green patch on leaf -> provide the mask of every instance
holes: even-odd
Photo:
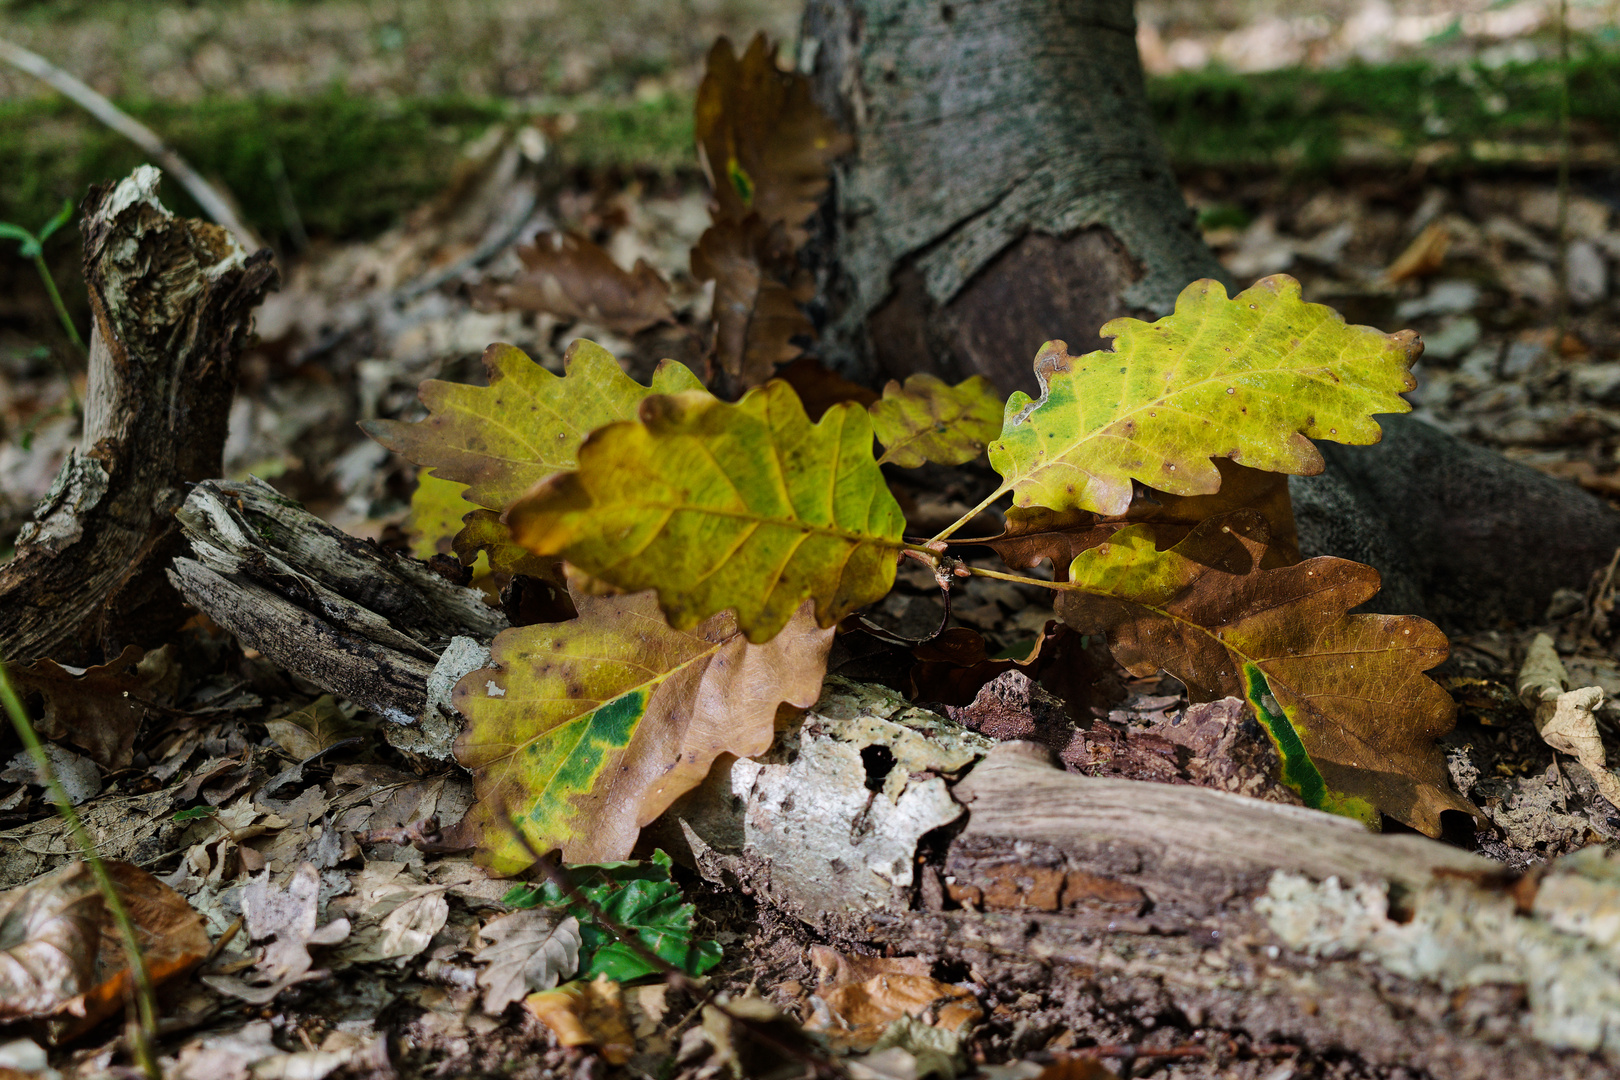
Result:
[[[677,884],[672,880],[670,856],[658,849],[650,860],[584,865],[569,868],[573,885],[590,904],[572,901],[553,883],[513,887],[502,900],[515,908],[556,907],[580,920],[581,940],[579,980],[588,981],[602,975],[621,983],[655,974],[657,970],[600,923],[589,905],[593,904],[618,926],[635,934],[651,953],[689,975],[698,976],[716,966],[723,955],[718,941],[694,939],[695,908],[683,900]]]
[[[1278,701],[1272,694],[1263,674],[1252,663],[1243,666],[1246,699],[1276,748],[1282,763],[1281,781],[1302,797],[1308,807],[1360,820],[1370,829],[1378,830],[1380,819],[1377,809],[1364,799],[1331,790],[1304,745],[1297,730]]]

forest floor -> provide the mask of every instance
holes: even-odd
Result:
[[[310,863],[319,870],[318,921],[350,916],[352,937],[321,960],[334,977],[297,986],[267,1005],[190,982],[166,1002],[165,1068],[175,1077],[602,1075],[603,1059],[559,1046],[548,1028],[520,1009],[493,1016],[480,1009],[473,945],[510,888],[463,858],[426,852],[399,832],[430,817],[453,821],[472,799],[459,770],[427,768],[378,739],[375,724],[202,625],[189,628],[147,686],[171,695],[146,722],[129,768],[108,772],[64,750],[82,785],[82,811],[104,855],[147,867],[183,894],[216,939],[238,918],[248,877]],[[1419,417],[1616,501],[1620,496],[1620,175],[1612,161],[1575,169],[1561,252],[1556,179],[1546,160],[1444,166],[1402,150],[1400,160],[1340,160],[1312,171],[1214,160],[1182,154],[1183,191],[1236,285],[1284,271],[1356,323],[1421,332],[1426,346],[1411,400]],[[226,476],[258,475],[350,533],[426,554],[406,517],[415,469],[359,433],[358,420],[418,417],[421,380],[483,381],[477,358],[490,341],[512,342],[554,371],[573,338],[598,340],[643,376],[651,359],[602,327],[475,305],[472,288],[519,271],[511,245],[481,263],[456,268],[489,237],[569,229],[599,241],[622,267],[644,259],[671,281],[678,318],[700,321],[711,299],[689,274],[686,254],[708,223],[702,177],[673,158],[603,168],[546,148],[580,144],[553,122],[473,113],[438,191],[379,233],[345,223],[294,254],[289,240],[282,288],[261,308],[232,417]],[[1579,765],[1556,763],[1511,689],[1531,636],[1551,632],[1576,684],[1620,694],[1611,572],[1557,594],[1540,625],[1455,628],[1452,658],[1436,673],[1465,707],[1447,746],[1453,780],[1493,821],[1476,846],[1515,870],[1620,835],[1620,815]],[[9,538],[49,486],[79,432],[56,361],[62,346],[41,296],[29,291],[24,267],[6,268],[16,296],[0,324],[0,526]],[[970,972],[935,973],[971,993],[987,1015],[964,1049],[995,1076],[1035,1076],[1054,1051],[1100,1045],[1208,1045],[1219,1036],[1189,1021],[1038,989],[982,984]],[[575,27],[584,75],[561,64],[541,86],[516,86],[522,64],[488,65],[468,92],[627,96],[645,109],[685,110],[692,68],[716,31],[792,27],[782,3],[706,7],[661,63],[640,68],[612,50],[641,31],[633,18],[611,31]],[[751,988],[809,1025],[826,1006],[814,982],[841,961],[796,921],[677,869],[705,935],[725,948],[714,977],[736,995]],[[1078,772],[1186,782],[1153,741],[1187,706],[1178,686],[1117,676],[1113,699],[1099,704],[1067,764]],[[691,1002],[659,985],[626,991],[634,1047],[627,1076],[707,1076],[716,1069]],[[20,759],[0,774],[0,889],[20,885],[70,860],[74,848]],[[1134,1076],[1264,1078],[1399,1076],[1340,1057],[1235,1043],[1216,1055],[1106,1062]],[[960,591],[951,613],[1005,651],[1025,646],[1053,616],[1047,594],[975,577]],[[323,18],[378,57],[375,80],[450,77],[410,63],[415,7],[356,29],[341,21],[370,8],[334,6]],[[937,623],[938,591],[929,577],[904,577],[880,616],[904,634]],[[121,1056],[119,1033],[107,1025],[51,1060],[65,1076],[101,1075]],[[971,502],[969,492],[925,480],[899,491],[909,513],[947,519]],[[256,68],[231,67],[199,46],[184,67],[202,100]],[[379,953],[386,914],[414,902],[411,944]],[[1207,28],[1180,36],[1219,56],[1234,28]],[[1619,707],[1601,713],[1610,761],[1620,754]],[[243,940],[208,963],[221,976],[243,966]],[[1094,328],[1052,327],[1048,334],[1086,341]],[[445,268],[455,271],[431,289],[415,286]],[[1168,29],[1177,12],[1144,7]],[[887,675],[904,692],[907,672]]]

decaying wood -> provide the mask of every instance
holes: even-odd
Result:
[[[17,555],[0,570],[0,656],[11,662],[47,657],[66,662],[118,654],[125,644],[160,645],[187,614],[165,579],[163,570],[184,547],[173,517],[189,484],[219,475],[240,347],[249,331],[251,312],[277,278],[268,250],[249,256],[221,226],[173,217],[158,201],[159,170],[144,165],[120,183],[93,188],[84,206],[85,276],[94,317],[83,437],[17,541]]]
[[[1239,1032],[1447,1078],[1620,1076],[1620,964],[1611,958],[1609,920],[1620,917],[1620,878],[1604,860],[1554,870],[1543,882],[1511,882],[1489,861],[1423,837],[1368,834],[1359,824],[1309,810],[1197,788],[1078,776],[1051,767],[1045,747],[1002,743],[953,787],[967,815],[938,863],[895,862],[891,842],[870,842],[915,796],[909,784],[938,785],[937,769],[894,778],[924,760],[903,748],[903,728],[965,747],[949,726],[871,687],[850,707],[851,688],[834,682],[780,759],[731,763],[673,811],[697,867],[831,933],[968,967],[985,984],[1035,989],[1077,1014],[1165,1017],[1198,1028]],[[881,788],[859,769],[865,744],[891,747],[897,762]],[[866,910],[835,897],[828,878],[864,894]],[[842,837],[836,852],[814,849],[824,837]],[[854,805],[841,792],[865,786],[868,796]],[[918,828],[950,817],[935,807]]]
[[[196,558],[175,558],[169,579],[186,598],[252,649],[257,649],[285,669],[401,724],[415,723],[428,702],[429,680],[451,640],[461,635],[485,645],[507,624],[503,614],[487,605],[478,591],[454,585],[414,559],[385,551],[330,526],[256,479],[241,483],[212,481],[196,486],[177,515]]]

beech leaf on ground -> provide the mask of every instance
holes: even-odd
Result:
[[[713,968],[723,956],[718,942],[695,939],[695,906],[685,902],[671,875],[672,860],[662,850],[655,850],[651,859],[569,867],[571,883],[588,904],[570,900],[550,881],[534,887],[515,886],[503,899],[518,907],[543,906],[565,910],[580,921],[579,980],[605,977],[622,983],[657,973],[657,969],[625,944],[597,919],[592,903],[617,926],[634,932],[644,947],[666,963],[689,975],[698,976]]]
[[[738,58],[730,41],[722,36],[711,49],[695,105],[695,131],[701,163],[708,175],[717,205],[716,221],[739,221],[753,211],[768,225],[780,223],[790,230],[795,248],[807,237],[801,225],[815,212],[817,201],[828,185],[831,162],[854,145],[814,103],[809,79],[800,73],[783,71],[777,64],[776,48],[760,33]]]
[[[1439,835],[1442,811],[1479,812],[1450,788],[1444,757],[1434,740],[1453,728],[1455,705],[1439,685],[1423,674],[1447,656],[1448,642],[1435,625],[1412,616],[1347,614],[1376,593],[1380,577],[1371,567],[1327,556],[1266,570],[1269,529],[1258,511],[1244,510],[1206,521],[1168,551],[1156,550],[1152,525],[1128,527],[1075,559],[1056,603],[1060,617],[1079,633],[1104,633],[1118,662],[1139,677],[1164,669],[1183,682],[1193,703],[1233,696],[1246,697],[1283,759],[1283,780],[1312,807],[1357,817],[1376,827],[1379,810],[1432,836]]]
[[[672,320],[668,284],[655,269],[639,258],[630,272],[620,268],[603,248],[583,237],[569,233],[540,233],[532,244],[517,246],[516,251],[525,268],[514,280],[494,287],[492,297],[503,306],[588,322],[630,336],[658,323]]]
[[[1039,506],[1120,516],[1128,510],[1134,480],[1173,495],[1213,495],[1221,482],[1211,458],[1226,457],[1256,469],[1302,475],[1320,472],[1324,463],[1312,438],[1359,445],[1376,442],[1382,434],[1372,415],[1410,411],[1400,394],[1416,387],[1409,368],[1422,349],[1413,331],[1390,334],[1346,323],[1337,311],[1302,301],[1297,280],[1275,274],[1229,300],[1221,283],[1205,278],[1182,291],[1174,313],[1151,324],[1131,318],[1114,319],[1098,332],[1115,339],[1114,348],[1072,358],[1060,340],[1044,344],[1034,364],[1043,392],[1037,401],[1018,391],[1008,400],[1001,438],[989,446],[989,457],[1019,507]]]
[[[738,624],[754,643],[771,639],[807,599],[814,600],[816,621],[826,628],[856,608],[884,597],[893,584],[905,520],[873,457],[871,425],[864,408],[838,404],[812,425],[792,388],[775,380],[730,405],[704,393],[652,396],[643,403],[639,421],[612,424],[594,432],[579,450],[578,471],[557,475],[514,505],[505,516],[516,541],[537,554],[562,557],[591,576],[623,590],[657,589],[660,605],[672,625],[683,630],[716,613],[735,608]]]
[[[555,376],[512,345],[491,344],[482,357],[491,380],[486,388],[428,379],[418,393],[430,416],[418,423],[374,419],[362,425],[369,435],[418,465],[432,467],[437,480],[469,485],[462,498],[471,505],[501,511],[541,480],[573,468],[579,444],[595,427],[634,416],[638,403],[649,394],[701,390],[701,382],[684,366],[669,361],[661,364],[648,388],[640,385],[623,372],[617,360],[601,346],[583,339],[572,342],[564,358],[565,376]]]
[[[757,214],[738,221],[721,221],[708,229],[690,253],[690,268],[695,279],[716,282],[712,309],[716,327],[715,350],[718,365],[741,389],[758,385],[774,376],[777,366],[792,360],[802,352],[792,338],[814,336],[814,326],[799,305],[815,297],[815,284],[809,272],[799,267],[783,225],[766,225]]]
[[[148,977],[155,988],[161,988],[186,976],[206,958],[212,946],[200,915],[179,893],[142,868],[124,861],[108,861],[104,864],[116,891],[135,928],[137,942],[146,963]],[[92,1028],[106,1019],[122,1012],[135,987],[121,930],[104,908],[99,921],[100,944],[96,956],[93,984],[78,1001],[70,1002],[64,1014],[72,1019],[58,1037],[66,1040]]]
[[[12,1020],[48,1014],[92,986],[100,938],[99,925],[104,906],[87,863],[75,863],[35,881],[0,894],[0,1020]]]
[[[498,1017],[509,1004],[536,992],[550,990],[564,980],[571,979],[580,967],[580,927],[578,919],[571,915],[559,917],[553,910],[531,909],[516,911],[494,919],[480,930],[478,936],[482,947],[475,957],[476,962],[485,966],[476,979],[483,992],[483,1004],[486,1011]]]
[[[491,666],[468,673],[455,687],[454,703],[468,723],[454,750],[458,760],[473,772],[477,801],[462,824],[464,839],[478,843],[481,858],[500,873],[519,872],[534,861],[507,828],[511,814],[538,851],[560,848],[569,863],[622,859],[630,853],[641,828],[703,779],[714,759],[723,751],[746,757],[764,752],[773,741],[776,712],[782,703],[808,707],[818,698],[832,631],[818,628],[807,604],[800,608],[781,635],[765,645],[749,644],[731,615],[718,615],[686,632],[667,626],[651,593],[597,598],[574,589],[577,619],[504,630],[491,645]]]
[[[913,469],[929,462],[955,466],[975,459],[1001,433],[1003,401],[986,378],[975,375],[953,387],[932,374],[920,373],[909,376],[903,385],[892,379],[886,384],[881,400],[868,407],[876,436],[885,451],[879,462]]]

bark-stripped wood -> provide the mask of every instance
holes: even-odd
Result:
[[[92,188],[84,207],[85,274],[94,319],[83,437],[47,496],[17,539],[17,555],[0,570],[0,656],[15,663],[45,656],[65,663],[116,655],[127,643],[153,647],[167,641],[188,612],[163,576],[170,559],[184,549],[174,517],[189,484],[219,475],[240,349],[249,332],[251,312],[277,278],[268,249],[249,256],[220,226],[172,216],[157,200],[158,170],[145,165],[120,183]]]
[[[403,724],[414,723],[425,708],[429,675],[452,637],[464,634],[485,645],[507,624],[503,615],[485,604],[480,592],[452,584],[415,559],[385,551],[331,526],[255,479],[242,483],[211,481],[193,489],[178,517],[196,558],[175,558],[169,578],[187,599],[237,636],[238,640],[321,687]]]

